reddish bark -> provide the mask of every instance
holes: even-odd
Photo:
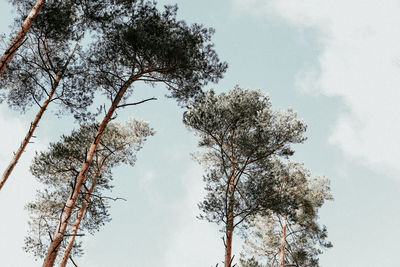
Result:
[[[233,175],[234,167],[232,167],[232,175],[230,178],[229,185],[228,210],[227,217],[226,234],[225,255],[225,267],[231,267],[232,253],[232,241],[233,237],[234,219],[234,201],[235,179],[235,175]]]
[[[12,41],[7,49],[1,58],[0,63],[0,75],[4,72],[7,67],[7,66],[12,59],[18,49],[22,44],[26,35],[26,34],[33,23],[33,20],[37,17],[38,13],[45,2],[45,0],[38,0],[24,21],[21,28],[15,37]]]
[[[100,174],[101,170],[103,166],[104,162],[103,163],[97,171],[94,176],[92,184],[85,198],[85,201],[79,211],[73,227],[71,231],[71,237],[69,242],[65,250],[61,261],[59,266],[61,267],[65,267],[66,266],[72,250],[79,227],[80,224],[88,206],[90,199],[91,195],[93,192],[97,182],[97,178]]]
[[[65,231],[67,227],[69,219],[72,213],[72,210],[75,204],[84,182],[85,182],[87,173],[98,145],[100,142],[103,133],[106,127],[110,121],[118,105],[126,91],[132,83],[141,77],[143,73],[136,75],[132,75],[124,84],[121,88],[113,101],[111,106],[99,127],[94,140],[90,146],[85,160],[82,164],[80,172],[77,177],[75,186],[68,199],[65,204],[61,217],[59,225],[54,233],[53,238],[47,253],[46,257],[42,266],[45,267],[51,267],[53,266],[57,256],[59,248],[59,246],[63,240]]]
[[[279,267],[284,267],[285,265],[285,257],[286,241],[286,237],[287,221],[285,216],[284,215],[283,219],[281,235],[281,248],[280,255],[281,259]]]
[[[47,107],[51,101],[54,94],[63,76],[65,71],[77,48],[77,44],[76,43],[66,63],[64,68],[61,72],[57,74],[51,89],[46,99],[43,103],[40,109],[30,127],[25,137],[10,163],[4,172],[1,179],[0,184],[0,190],[1,190],[17,163],[23,153],[33,134],[38,125],[41,118]]]

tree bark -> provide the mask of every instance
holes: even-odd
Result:
[[[43,114],[51,101],[54,94],[64,74],[67,67],[75,52],[77,47],[77,43],[76,43],[62,71],[57,74],[51,89],[46,99],[43,103],[40,109],[30,127],[25,137],[10,163],[4,172],[1,179],[0,184],[0,190],[1,190],[17,163],[23,153],[33,134],[38,125],[39,122]]]
[[[24,21],[21,28],[15,37],[12,41],[9,46],[5,52],[2,56],[0,62],[0,77],[7,67],[7,66],[12,59],[18,49],[22,44],[26,35],[26,34],[33,23],[33,20],[37,17],[38,13],[45,2],[45,0],[38,0]]]
[[[58,74],[55,81],[55,82],[48,96],[42,105],[34,120],[25,136],[24,140],[23,140],[13,158],[4,172],[1,179],[0,184],[0,190],[1,190],[17,163],[23,153],[33,134],[38,125],[39,122],[42,116],[51,100],[54,93],[58,85],[61,78]]]
[[[97,183],[97,177],[100,175],[104,162],[103,163],[97,171],[94,176],[92,184],[85,198],[85,201],[79,211],[73,227],[71,231],[71,237],[67,246],[65,250],[61,261],[59,266],[61,267],[65,267],[66,266],[72,250],[79,227],[80,224],[84,215],[89,204],[90,199],[91,195],[92,194]]]
[[[281,238],[280,259],[281,257],[280,266],[280,267],[284,267],[285,265],[285,255],[286,241],[286,237],[287,221],[286,216],[283,216],[283,221],[282,225]]]
[[[226,234],[225,255],[225,267],[231,267],[232,253],[232,241],[233,237],[234,215],[234,198],[235,180],[235,176],[232,170],[231,180],[230,178],[229,186],[229,190],[228,211],[227,217]],[[234,171],[234,166],[233,169]]]
[[[141,77],[143,73],[136,75],[132,75],[124,84],[120,89],[106,115],[100,125],[93,141],[89,149],[85,160],[82,164],[80,172],[77,177],[75,185],[68,199],[65,204],[64,208],[61,215],[60,223],[55,232],[51,243],[47,253],[46,257],[42,266],[45,267],[51,267],[53,266],[57,256],[59,248],[59,246],[63,240],[65,231],[67,227],[69,218],[70,218],[72,211],[84,182],[85,182],[87,173],[97,147],[100,142],[103,132],[110,121],[118,105],[126,91],[132,83]]]

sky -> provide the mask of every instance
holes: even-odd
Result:
[[[238,85],[245,88],[258,89],[270,96],[273,107],[278,110],[290,107],[308,124],[307,141],[295,147],[294,160],[304,162],[315,176],[324,175],[330,178],[334,201],[327,202],[320,212],[319,222],[327,226],[330,241],[335,245],[320,256],[320,262],[322,267],[354,267],[399,266],[397,257],[400,217],[400,166],[397,162],[400,157],[400,109],[398,103],[400,94],[400,2],[392,0],[324,0],[266,0],[176,1],[162,0],[159,5],[178,3],[178,17],[190,23],[199,23],[216,29],[213,41],[220,58],[228,62],[229,68],[224,77],[218,84],[211,84],[204,89],[214,88],[218,92],[224,92]],[[138,161],[134,167],[122,166],[114,171],[115,188],[109,195],[123,197],[128,200],[112,203],[111,215],[113,219],[96,234],[84,238],[85,255],[75,260],[79,266],[118,267],[186,266],[195,267],[213,266],[223,260],[224,250],[219,226],[195,218],[199,211],[196,206],[203,196],[202,169],[189,155],[197,150],[196,137],[182,125],[182,110],[173,100],[165,98],[166,90],[162,85],[152,88],[137,84],[134,97],[138,99],[156,96],[158,100],[122,110],[118,119],[123,121],[132,116],[149,122],[156,132],[148,141],[138,155]],[[22,251],[28,216],[24,208],[39,186],[29,172],[29,166],[35,151],[45,150],[49,142],[57,141],[61,134],[68,134],[76,125],[68,115],[59,120],[50,109],[39,126],[34,145],[30,144],[15,170],[0,193],[0,265],[6,267],[41,266],[41,262]],[[0,107],[0,169],[5,168],[33,118],[36,110],[21,114],[11,110],[3,103]],[[8,1],[0,0],[0,33],[8,33],[14,15]],[[241,252],[241,239],[236,235],[233,244],[236,256]]]

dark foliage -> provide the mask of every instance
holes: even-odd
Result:
[[[176,20],[177,6],[167,6],[163,12],[158,11],[154,2],[140,1],[130,5],[128,1],[122,1],[127,6],[121,17],[116,18],[108,25],[104,27],[96,42],[92,44],[91,51],[90,64],[96,65],[97,69],[94,73],[96,85],[105,88],[112,99],[117,91],[130,77],[135,76],[140,80],[153,84],[157,82],[165,83],[171,91],[171,96],[180,101],[184,101],[201,93],[201,87],[210,82],[218,82],[228,65],[220,62],[210,42],[214,29],[207,29],[198,24],[188,25],[183,21]],[[95,56],[98,54],[104,55],[101,57]]]

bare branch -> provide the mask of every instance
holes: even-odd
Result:
[[[144,103],[148,101],[155,100],[157,100],[157,98],[153,97],[151,98],[149,98],[138,102],[126,104],[118,105],[117,108],[119,108],[123,107],[136,105]]]
[[[127,201],[127,199],[118,197],[116,198],[101,196],[86,192],[87,193],[81,193],[81,192],[78,194],[82,194],[84,195],[89,194],[91,196],[98,197],[96,198],[103,199],[109,199],[114,201],[121,200]]]

